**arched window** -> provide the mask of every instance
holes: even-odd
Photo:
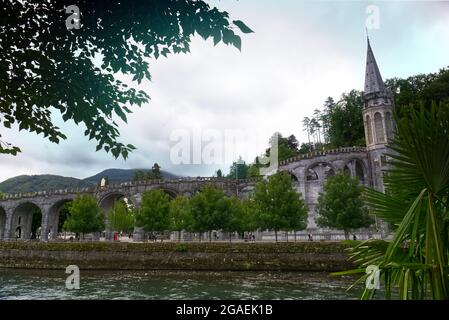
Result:
[[[381,114],[377,112],[374,116],[375,130],[376,138],[376,142],[385,142],[385,140],[383,128],[382,118]]]
[[[362,163],[358,160],[355,160],[355,172],[357,177],[363,182],[365,178],[365,176]]]
[[[392,116],[390,112],[387,112],[385,115],[385,123],[387,138],[389,140],[393,138],[393,121]]]
[[[371,144],[373,142],[372,131],[372,127],[371,120],[369,115],[367,115],[366,118],[366,123],[365,125],[367,134],[368,144]]]

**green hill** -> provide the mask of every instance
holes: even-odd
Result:
[[[93,185],[91,182],[85,181],[78,179],[70,177],[66,177],[55,175],[23,175],[15,177],[6,180],[0,183],[0,191],[6,193],[14,193],[29,192],[45,190],[56,189],[60,189],[82,187],[89,187]]]
[[[132,181],[134,176],[134,172],[140,169],[107,169],[93,176],[83,179],[79,179],[71,177],[65,177],[57,175],[22,175],[8,179],[0,183],[0,192],[9,193],[18,193],[57,189],[76,188],[96,186],[102,177],[108,177],[110,183],[118,183]],[[169,179],[173,179],[180,177],[165,171],[161,171],[164,178]],[[141,170],[146,172],[147,170]]]

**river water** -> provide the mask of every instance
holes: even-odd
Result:
[[[354,277],[335,277],[326,273],[306,272],[218,272],[152,271],[148,272],[92,271],[80,271],[80,290],[67,290],[65,284],[67,275],[64,270],[38,270],[0,269],[0,299],[356,299],[359,292],[352,290],[346,293],[346,289],[354,281]]]

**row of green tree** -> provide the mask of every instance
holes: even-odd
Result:
[[[179,196],[173,199],[163,190],[155,189],[144,192],[140,206],[135,208],[124,200],[117,201],[112,209],[106,214],[102,213],[95,198],[89,195],[78,196],[68,207],[69,215],[63,226],[64,230],[80,233],[100,232],[106,227],[105,220],[111,230],[131,233],[136,225],[151,233],[178,232],[178,239],[182,231],[202,234],[208,232],[210,239],[212,230],[221,230],[229,233],[262,230],[273,230],[277,241],[279,231],[295,231],[304,230],[307,226],[308,208],[301,195],[294,188],[290,175],[286,173],[279,173],[257,183],[253,192],[248,198],[242,200],[234,196],[228,196],[223,190],[209,184],[191,197]],[[358,228],[370,226],[373,222],[362,200],[362,187],[358,179],[341,173],[327,180],[318,201],[318,217],[317,222],[319,226],[343,230],[347,238],[350,231]]]

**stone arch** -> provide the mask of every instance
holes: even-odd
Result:
[[[62,224],[64,221],[66,217],[61,218],[60,213],[61,215],[61,209],[68,203],[73,201],[75,199],[71,198],[67,198],[58,201],[51,206],[49,210],[47,228],[49,235],[49,239],[55,239],[62,230]]]
[[[373,142],[372,126],[371,119],[369,115],[367,115],[366,118],[365,125],[367,137],[367,140],[368,144],[372,144]]]
[[[170,198],[170,200],[175,199],[178,195],[179,194],[177,190],[171,188],[165,187],[161,187],[159,188],[155,188],[161,190],[167,194]]]
[[[383,123],[382,116],[380,112],[376,112],[374,115],[374,121],[375,129],[376,141],[377,143],[381,142],[385,142],[384,132],[384,128]]]
[[[331,163],[323,161],[319,161],[312,164],[305,169],[305,171],[306,181],[321,180],[323,180],[329,176],[334,175],[335,173],[335,169],[334,167]]]
[[[393,118],[391,112],[387,111],[385,114],[385,126],[386,130],[387,140],[391,140],[393,137]]]
[[[39,237],[40,232],[42,232],[42,219],[43,213],[41,208],[35,203],[30,201],[26,201],[21,203],[15,207],[11,221],[10,236],[11,238],[22,239],[30,239],[35,237]]]
[[[289,171],[285,171],[291,178],[293,183],[299,183],[299,179],[298,178],[293,172]]]
[[[362,184],[365,184],[368,176],[368,170],[363,160],[359,158],[351,158],[345,163],[344,168],[344,173],[346,173],[353,177],[358,177]]]
[[[120,200],[122,199],[126,199],[134,205],[133,199],[134,198],[129,195],[123,192],[117,191],[113,191],[102,196],[98,202],[99,206],[102,210],[106,212],[112,209],[114,205],[115,202]]]
[[[332,164],[324,161],[319,161],[312,164],[305,169],[305,174],[306,178],[305,185],[305,192],[304,197],[305,201],[309,204],[316,203],[320,192],[322,191],[323,184],[327,177],[328,177],[336,172]]]
[[[2,207],[0,205],[0,239],[1,241],[4,237],[6,226],[6,218],[7,220],[6,210]]]

